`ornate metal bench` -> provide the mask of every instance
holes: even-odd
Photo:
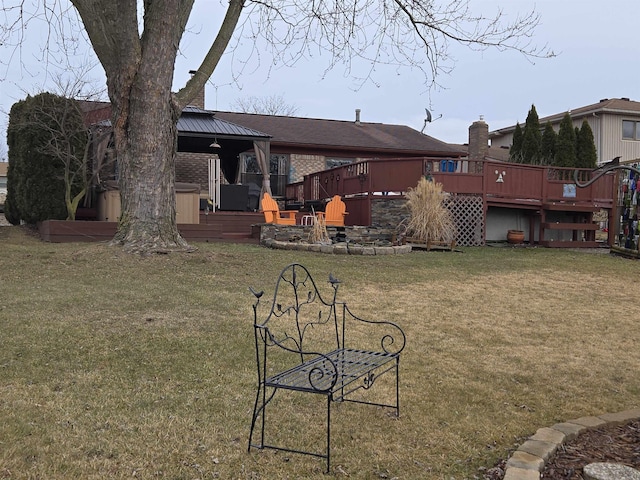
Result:
[[[263,322],[258,320],[258,308],[263,292],[252,291],[256,298],[253,308],[258,385],[251,425],[248,450],[266,448],[310,455],[326,459],[327,473],[330,469],[331,403],[347,401],[393,408],[399,416],[399,362],[406,340],[403,330],[392,322],[364,320],[354,315],[344,302],[336,301],[339,282],[329,274],[330,299],[323,298],[309,272],[304,266],[295,263],[286,267],[278,277],[270,310]],[[265,440],[266,410],[279,389],[322,395],[326,396],[326,450],[320,453],[273,445]],[[396,397],[381,403],[366,399],[370,394],[355,396],[355,392],[369,390],[380,376],[388,372],[395,373],[395,390],[387,397]],[[271,413],[270,422],[275,417]]]

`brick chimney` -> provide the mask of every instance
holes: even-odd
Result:
[[[205,108],[205,90],[204,85],[200,92],[193,98],[189,104],[191,106],[199,108],[204,110]],[[193,76],[198,72],[195,70],[190,70],[189,74]]]
[[[474,122],[469,128],[469,133],[468,156],[469,160],[476,161],[484,160],[488,153],[488,124],[484,122],[482,115],[479,120]]]

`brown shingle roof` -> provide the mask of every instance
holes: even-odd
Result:
[[[179,123],[179,131],[195,133],[201,131],[194,127],[200,117],[207,117],[213,113],[214,124],[216,118],[234,124],[246,134],[253,129],[256,136],[272,136],[271,141],[272,145],[336,149],[392,155],[396,154],[422,156],[463,156],[466,150],[455,145],[451,145],[419,132],[407,126],[365,122],[358,123],[347,121],[229,112],[214,112],[187,106]],[[110,118],[110,104],[105,102],[86,102],[82,107],[91,123]],[[239,133],[226,132],[231,136]]]
[[[421,133],[407,126],[376,123],[332,120],[229,112],[215,112],[216,117],[272,135],[271,145],[306,146],[333,148],[339,147],[348,150],[401,152],[405,154],[411,153],[417,156],[442,155],[458,156],[464,153],[461,149]]]

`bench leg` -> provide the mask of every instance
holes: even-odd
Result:
[[[327,394],[327,439],[326,450],[327,468],[326,473],[328,474],[330,471],[330,432],[331,412],[331,408],[332,396]]]
[[[267,397],[266,392],[266,387],[260,383],[256,397],[249,437],[248,452],[253,447],[261,449],[265,447],[264,439],[265,435],[266,409],[267,404],[270,402],[275,395],[276,389]],[[253,443],[253,433],[259,417],[260,417],[260,440],[258,445]]]
[[[249,437],[248,448],[249,452],[252,446],[260,448],[264,445],[264,423],[265,405],[264,386],[260,384],[257,391],[254,406],[251,425]],[[260,441],[259,445],[253,445],[253,434],[256,424],[258,417],[261,417],[260,437]],[[262,405],[259,406],[260,400],[262,396]]]
[[[326,473],[330,472],[330,455],[331,449],[330,445],[331,437],[331,405],[333,398],[331,394],[326,395],[327,401],[326,446],[326,454],[318,452],[306,451],[265,444],[266,405],[273,399],[278,389],[273,388],[273,392],[267,395],[265,386],[261,384],[258,389],[256,397],[249,436],[248,449],[248,453],[253,448],[263,449],[265,448],[313,456],[326,459]],[[259,427],[260,433],[259,445],[253,442],[254,429],[255,430],[259,421]]]
[[[400,356],[396,357],[396,408],[396,416],[399,417],[400,415],[400,409],[399,388],[399,357]]]

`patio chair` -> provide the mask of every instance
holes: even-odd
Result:
[[[261,204],[265,219],[265,223],[270,223],[286,225],[296,225],[296,211],[280,211],[277,203],[268,193],[264,193]]]
[[[346,210],[346,206],[339,195],[335,195],[332,200],[328,202],[325,208],[325,212],[318,212],[318,216],[324,216],[325,224],[328,226],[345,226],[345,218],[348,213]]]

